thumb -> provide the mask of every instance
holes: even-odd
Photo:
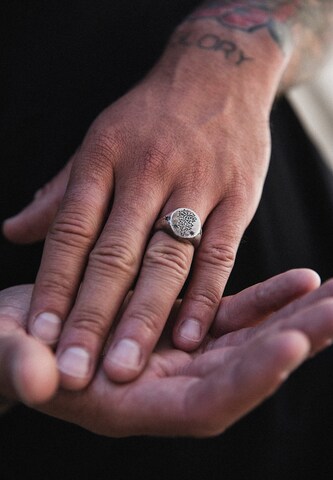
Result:
[[[2,228],[4,236],[9,240],[15,243],[33,243],[44,239],[51,224],[55,216],[66,189],[70,174],[72,163],[71,159],[62,170],[48,183],[44,187],[37,191],[32,202],[16,215],[4,221]]]
[[[21,401],[30,405],[42,403],[50,399],[56,391],[59,381],[55,357],[51,350],[26,333],[25,329],[26,313],[29,306],[32,290],[32,286],[25,285],[14,287],[0,292],[0,395],[8,399]]]
[[[22,332],[6,336],[0,336],[0,387],[1,395],[7,398],[20,401],[29,405],[33,405],[43,403],[49,400],[55,394],[58,384],[58,375],[56,363],[54,355],[48,347],[42,344],[24,332]]]

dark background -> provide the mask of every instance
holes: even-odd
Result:
[[[0,218],[4,219],[20,210],[32,197],[35,191],[54,175],[79,145],[88,127],[97,114],[142,78],[159,56],[172,30],[200,1],[183,0],[53,1],[13,1],[0,4],[0,106],[1,175],[0,180]],[[0,478],[5,480],[23,478],[51,479],[55,478],[170,479],[270,479],[332,478],[332,352],[328,350],[296,372],[275,396],[220,437],[206,440],[141,438],[107,439],[93,435],[79,428],[39,414],[24,407],[19,407],[0,419]],[[246,286],[292,267],[313,267],[324,279],[333,275],[333,184],[331,175],[308,140],[286,102],[282,99],[274,108],[272,116],[273,154],[262,201],[255,219],[242,240],[236,265],[228,286],[228,292],[234,292]],[[20,283],[33,282],[41,253],[41,246],[13,246],[0,238],[0,288]]]

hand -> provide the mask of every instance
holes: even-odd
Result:
[[[64,323],[57,349],[58,365],[63,386],[70,389],[82,389],[91,381],[106,339],[127,293],[137,277],[134,293],[116,328],[103,367],[111,380],[128,381],[138,376],[145,366],[158,340],[172,307],[189,273],[194,253],[193,245],[180,242],[163,232],[151,233],[156,219],[179,207],[190,207],[198,213],[204,225],[202,242],[195,254],[191,278],[174,329],[174,344],[185,350],[195,350],[202,341],[213,319],[234,261],[239,241],[258,204],[267,168],[270,148],[268,121],[270,106],[277,84],[275,80],[252,88],[252,94],[240,99],[239,88],[257,67],[245,61],[241,71],[232,63],[230,71],[216,68],[216,61],[208,58],[203,50],[185,50],[172,46],[156,68],[143,82],[101,114],[93,124],[73,160],[68,187],[47,237],[41,266],[36,282],[29,315],[29,329],[32,334],[50,344],[57,342]],[[32,215],[40,208],[35,225],[44,222],[38,232],[45,232],[45,219],[52,217],[68,178],[62,173],[48,190],[53,198],[41,195],[25,215]],[[17,222],[27,219],[23,230],[30,232],[29,240],[34,239],[34,228],[24,215],[4,226],[8,237],[17,239]]]
[[[219,434],[274,392],[293,370],[309,356],[326,346],[333,336],[333,282],[328,283],[310,293],[319,283],[317,275],[306,269],[286,273],[250,288],[234,296],[223,299],[214,324],[216,334],[227,324],[237,326],[239,330],[218,338],[207,335],[203,346],[191,354],[180,351],[171,346],[170,332],[166,331],[142,375],[134,381],[126,385],[109,382],[101,365],[88,388],[80,392],[59,391],[52,401],[37,407],[41,411],[80,425],[96,433],[110,436],[149,435],[188,435],[201,437]],[[28,309],[31,286],[12,288],[0,294],[0,320],[9,323],[7,311],[9,305],[14,325],[22,325]],[[20,346],[15,351],[9,336],[0,335],[0,355],[10,347],[12,361],[16,361],[17,368],[14,372],[8,363],[0,362],[0,392],[4,392],[4,383],[8,382],[5,390],[15,389],[13,376],[20,371]],[[37,341],[16,330],[15,335],[42,347]],[[281,308],[292,299],[298,299]]]

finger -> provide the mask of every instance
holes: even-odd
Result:
[[[184,283],[189,271],[193,254],[193,245],[180,242],[163,232],[157,232],[152,239],[145,254],[139,278],[129,304],[122,317],[114,335],[111,345],[104,361],[104,369],[111,380],[119,382],[124,382],[132,380],[142,371],[161,334],[174,302]]]
[[[7,239],[13,242],[23,244],[36,242],[44,239],[51,224],[54,219],[66,189],[68,183],[72,162],[71,160],[54,178],[41,189],[37,191],[32,202],[16,215],[6,220],[3,224],[3,232]]]
[[[300,306],[297,310],[291,311],[280,317],[280,312],[274,314],[265,322],[255,327],[245,328],[225,335],[216,340],[213,340],[206,345],[206,349],[229,347],[240,345],[252,338],[264,336],[280,332],[285,330],[294,329],[298,330],[307,336],[311,342],[311,353],[315,353],[325,347],[330,345],[333,334],[333,297],[317,300],[304,306]],[[310,292],[307,296],[312,296],[314,292]],[[299,303],[299,300],[294,301]]]
[[[307,358],[309,351],[309,342],[306,336],[296,331],[287,331],[276,335],[259,338],[239,350],[235,349],[233,353],[233,358],[229,357],[227,364],[222,364],[200,382],[196,382],[188,392],[185,411],[190,412],[188,416],[188,434],[200,437],[213,436],[219,434],[274,393],[290,374],[294,370]]]
[[[239,242],[245,228],[246,227],[243,208],[236,201],[234,197],[230,197],[217,206],[204,225],[204,234],[200,245],[196,252],[194,262],[191,279],[184,298],[174,330],[173,338],[176,346],[187,351],[196,349],[205,336],[214,318],[220,302],[224,288],[234,263]],[[235,222],[235,218],[244,219]]]
[[[131,381],[142,372],[162,332],[176,299],[182,288],[189,273],[194,251],[193,245],[174,238],[165,231],[156,232],[146,250],[139,276],[134,292],[128,307],[122,316],[112,339],[111,345],[104,361],[104,369],[111,380],[119,382]],[[188,192],[179,189],[171,195],[162,212],[162,216],[167,215],[181,205],[186,207],[189,203],[203,222],[212,206],[206,202],[201,202],[199,198],[189,198]]]
[[[265,323],[254,328],[244,328],[238,331],[232,332],[218,339],[214,346],[233,345],[237,345],[245,340],[243,339],[256,335],[260,332],[264,332],[268,329],[276,330],[282,328],[300,328],[305,332],[305,328],[311,327],[318,328],[320,321],[327,322],[326,313],[323,318],[321,316],[323,307],[325,313],[326,303],[329,304],[333,297],[333,281],[331,280],[323,284],[321,287],[314,290],[289,303],[274,313],[267,319]],[[210,345],[214,344],[214,341],[207,344]]]
[[[296,300],[286,306],[275,313],[270,320],[270,324],[275,324],[279,319],[284,318],[293,314],[299,311],[304,308],[314,305],[322,300],[333,298],[333,280],[331,279],[322,284],[321,287],[311,292],[307,295]]]
[[[130,189],[131,179],[127,176],[126,185],[119,180],[115,194],[112,211],[102,233],[90,255],[83,281],[75,305],[68,318],[57,349],[58,366],[61,373],[61,382],[64,387],[72,390],[84,388],[92,378],[110,328],[138,272],[154,220],[158,214],[162,202],[160,196],[164,191],[158,187],[147,192],[143,186],[134,189]]]
[[[43,255],[32,298],[28,324],[30,333],[45,343],[53,344],[58,340],[62,323],[67,316],[76,296],[88,256],[95,242],[106,214],[112,193],[113,174],[111,165],[104,166],[105,155],[111,155],[110,151],[104,146],[89,145],[81,149],[72,166],[71,176],[66,193],[55,219],[47,235]]]
[[[263,321],[267,316],[280,309],[292,301],[319,287],[320,283],[320,277],[314,271],[307,269],[295,269],[283,273],[246,289],[236,295],[222,298],[216,317],[211,329],[214,336],[218,337],[226,333],[254,325]]]
[[[294,328],[300,330],[310,338],[312,346],[311,353],[314,354],[331,344],[333,333],[333,298],[325,298],[327,299],[322,299],[312,305],[308,305],[290,315],[289,319],[280,319],[267,325],[266,329],[272,331],[282,331],[289,328]],[[263,326],[262,330],[264,335],[265,330]]]

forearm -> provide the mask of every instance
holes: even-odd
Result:
[[[192,67],[188,63],[187,73],[194,76],[198,70],[207,89],[215,81],[219,89],[226,89],[225,83],[230,78],[237,86],[237,92],[243,92],[247,83],[247,90],[252,92],[252,96],[256,96],[256,88],[260,94],[256,98],[263,98],[270,103],[278,91],[282,91],[312,75],[322,61],[333,37],[333,0],[282,0],[250,1],[240,0],[219,0],[205,2],[179,26],[171,40],[167,55],[170,59],[184,55],[192,57]],[[197,76],[196,81],[200,81]]]

